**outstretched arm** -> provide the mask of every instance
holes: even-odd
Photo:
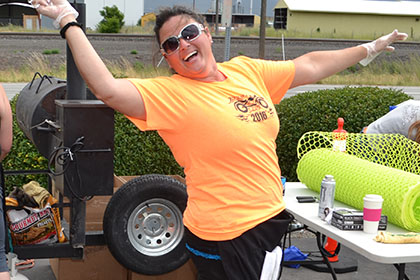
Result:
[[[143,99],[134,86],[127,79],[115,79],[105,65],[88,40],[82,29],[77,26],[70,26],[65,33],[66,40],[71,50],[74,60],[81,75],[95,96],[111,107],[120,112],[129,116],[145,120],[146,116]],[[38,12],[55,20],[55,24],[63,28],[67,23],[76,21],[77,13],[67,0],[33,0],[31,3],[36,7]]]
[[[396,29],[393,32],[378,39],[372,42],[353,47],[340,50],[328,51],[317,51],[306,54],[294,59],[295,67],[296,71],[294,80],[291,86],[292,88],[297,86],[316,82],[324,78],[328,77],[345,69],[359,62],[363,65],[367,65],[372,60],[383,51],[393,51],[394,47],[388,46],[393,42],[407,39],[407,34],[398,32]]]
[[[12,114],[10,104],[5,92],[1,84],[0,85],[0,150],[1,148],[0,157],[0,161],[2,161],[10,151],[12,144],[12,139],[13,135],[12,128]]]

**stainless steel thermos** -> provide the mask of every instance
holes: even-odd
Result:
[[[334,202],[335,188],[335,181],[333,176],[331,175],[326,175],[324,179],[322,181],[320,190],[319,207],[318,216],[322,219],[324,220],[329,213],[333,211]]]

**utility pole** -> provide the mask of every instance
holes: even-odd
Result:
[[[260,18],[261,16],[260,29],[259,49],[259,58],[264,59],[265,53],[265,40],[266,34],[265,30],[266,16],[266,0],[261,0],[261,11]]]
[[[215,34],[218,35],[218,25],[219,9],[219,0],[216,0],[215,13]]]
[[[193,11],[195,11],[195,0],[193,0]]]
[[[224,61],[226,61],[230,59],[230,45],[231,37],[232,17],[232,0],[224,0],[223,3],[223,11],[222,16],[221,25],[225,27],[225,57]]]

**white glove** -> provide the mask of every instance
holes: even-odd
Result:
[[[383,51],[393,51],[395,48],[389,45],[396,41],[402,41],[404,40],[409,36],[405,33],[401,33],[397,31],[399,30],[395,30],[391,33],[383,36],[374,41],[360,45],[367,49],[367,54],[366,58],[362,59],[359,63],[365,66],[368,64],[375,58]]]
[[[33,5],[36,10],[41,14],[53,19],[53,23],[56,28],[60,28],[60,23],[63,18],[68,15],[73,15],[76,19],[79,14],[70,4],[67,0],[28,0],[29,3]]]

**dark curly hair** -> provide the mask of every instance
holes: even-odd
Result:
[[[413,131],[416,130],[416,133],[414,141],[420,144],[420,120],[415,122],[409,127],[409,131],[408,134],[410,138],[411,136]]]
[[[197,22],[204,25],[205,20],[204,20],[203,16],[195,12],[190,9],[183,6],[179,6],[175,5],[176,6],[162,8],[156,18],[156,23],[154,29],[155,35],[159,45],[160,45],[159,33],[164,23],[172,17],[180,15],[182,15],[188,18],[194,19]]]

